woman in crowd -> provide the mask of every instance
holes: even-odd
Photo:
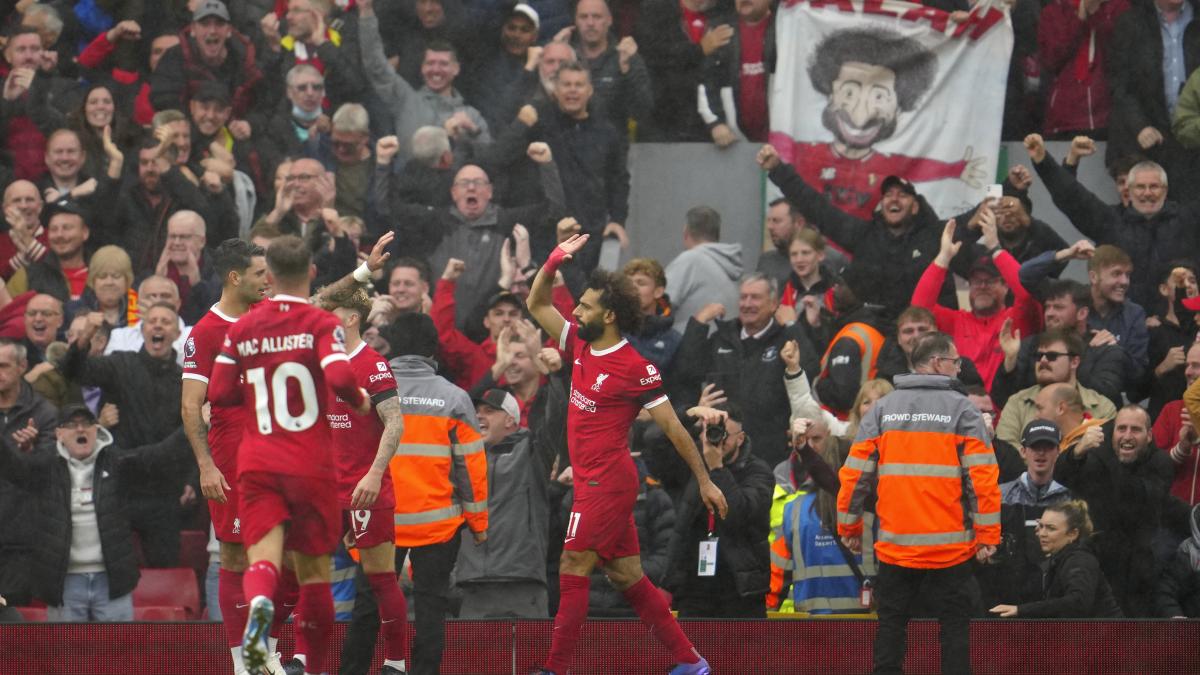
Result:
[[[94,84],[86,90],[79,106],[69,117],[70,127],[77,132],[86,155],[84,166],[84,175],[91,177],[99,177],[107,174],[110,159],[105,147],[104,135],[105,129],[109,127],[112,141],[122,153],[126,155],[131,143],[129,124],[118,110],[111,90],[106,84]]]
[[[1047,506],[1038,522],[1037,532],[1041,548],[1048,558],[1044,563],[1043,600],[1019,605],[997,605],[989,611],[1001,617],[1046,618],[1121,618],[1122,613],[1100,568],[1099,562],[1088,546],[1087,541],[1093,532],[1086,502],[1078,499]]]
[[[80,299],[69,306],[67,314],[74,316],[81,312],[97,311],[103,313],[105,322],[111,327],[120,327],[130,324],[130,311],[136,308],[136,292],[131,291],[133,279],[131,259],[124,249],[115,245],[107,245],[98,249],[90,259],[85,289]]]

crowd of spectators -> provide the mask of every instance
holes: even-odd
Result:
[[[563,429],[572,368],[526,317],[529,282],[551,248],[576,233],[592,237],[556,282],[554,303],[568,317],[607,238],[627,249],[623,277],[636,293],[644,324],[625,336],[656,368],[730,505],[727,518],[713,522],[668,440],[642,419],[631,442],[645,484],[635,512],[646,574],[671,593],[682,616],[762,617],[769,611],[868,613],[863,588],[877,571],[869,499],[860,553],[837,538],[837,476],[868,410],[914,367],[913,352],[927,333],[948,334],[959,360],[954,384],[980,413],[1000,469],[1002,541],[991,561],[975,564],[974,615],[1200,617],[1200,438],[1191,419],[1200,412],[1198,155],[1200,144],[1200,50],[1192,0],[1017,0],[1004,135],[1024,141],[1034,171],[1013,165],[1002,193],[961,214],[938,214],[905,176],[879,177],[879,207],[866,218],[845,211],[765,145],[756,162],[783,195],[766,209],[767,252],[748,270],[738,244],[722,241],[722,214],[707,205],[679,205],[680,214],[682,253],[662,262],[628,249],[631,142],[766,142],[769,80],[776,61],[775,4],[764,0],[528,0],[191,0],[18,1],[4,17],[0,153],[0,596],[10,608],[41,600],[69,619],[125,619],[138,566],[177,567],[181,529],[208,529],[194,463],[181,428],[179,380],[190,328],[221,295],[211,252],[229,237],[265,246],[283,233],[310,243],[319,287],[352,273],[382,235],[394,234],[387,265],[375,270],[363,339],[386,356],[400,318],[425,313],[437,331],[437,374],[472,395],[488,456],[492,524],[488,549],[476,550],[468,532],[445,590],[460,602],[419,602],[416,609],[475,617],[553,615],[561,537],[569,527],[572,475]],[[1122,198],[1108,205],[1074,178],[1098,140],[1107,140],[1106,163]],[[1027,191],[1036,179],[1086,239],[1070,244],[1035,216]],[[607,615],[632,614],[613,588],[593,583],[592,610]],[[1070,260],[1087,261],[1087,283],[1060,277]],[[1047,152],[1044,138],[1072,140],[1062,163]],[[721,541],[714,571],[697,552],[713,538]],[[927,2],[951,13],[970,10],[965,0]]]

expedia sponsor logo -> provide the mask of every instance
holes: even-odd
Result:
[[[385,373],[379,373],[373,374],[369,376],[369,383],[374,383],[383,380],[393,380],[394,378],[390,371]]]
[[[572,388],[571,397],[571,402],[579,409],[585,412],[594,413],[596,412],[596,403],[582,394],[576,389]]]
[[[644,385],[648,385],[653,383],[662,381],[661,375],[656,374],[649,377],[640,378],[640,384],[644,386]]]

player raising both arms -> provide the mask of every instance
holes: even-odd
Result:
[[[384,662],[380,675],[396,675],[405,671],[407,605],[395,572],[394,524],[395,500],[389,464],[399,445],[404,429],[403,416],[395,379],[388,361],[362,340],[360,329],[366,322],[372,306],[364,289],[354,286],[318,293],[318,304],[338,317],[345,331],[347,349],[357,385],[369,392],[376,414],[359,415],[340,399],[331,403],[328,420],[332,435],[339,503],[343,513],[343,529],[348,527],[359,553],[364,574],[376,598],[385,639]]]
[[[309,304],[307,299],[313,272],[310,250],[302,239],[289,235],[274,240],[266,252],[268,279],[276,295],[256,305],[228,330],[222,350],[213,367],[209,395],[213,405],[243,405],[244,431],[238,454],[238,485],[241,501],[241,531],[250,564],[243,576],[244,595],[251,601],[241,649],[246,668],[254,672],[263,668],[269,655],[268,632],[274,613],[273,598],[285,550],[293,556],[300,585],[297,628],[307,644],[305,673],[322,673],[334,614],[330,586],[330,556],[340,536],[340,516],[335,485],[327,479],[334,472],[329,429],[325,419],[329,389],[341,397],[361,416],[370,412],[370,397],[357,385],[344,347],[344,330],[336,317]]]
[[[635,333],[641,318],[636,292],[626,277],[599,269],[593,272],[573,314],[574,322],[565,321],[550,301],[556,269],[584,247],[589,235],[576,235],[554,248],[531,286],[527,309],[574,363],[567,420],[569,452],[574,476],[575,500],[568,524],[560,566],[560,601],[550,655],[541,674],[566,675],[588,610],[589,576],[598,564],[656,638],[668,648],[677,664],[671,675],[703,675],[712,671],[681,630],[661,592],[643,575],[633,510],[639,489],[638,474],[626,442],[631,425],[641,409],[646,409],[696,476],[700,495],[709,511],[724,518],[727,508],[724,495],[712,481],[694,442],[678,419],[663,390],[660,373],[622,337],[622,333]]]
[[[227,331],[251,306],[264,298],[267,288],[266,266],[263,249],[239,239],[229,239],[218,245],[213,255],[214,270],[223,283],[221,298],[196,324],[185,342],[180,414],[199,467],[201,489],[208,502],[215,535],[219,542],[220,567],[218,581],[218,599],[235,675],[246,673],[241,656],[242,632],[246,622],[246,604],[242,590],[242,576],[247,564],[238,518],[237,453],[243,429],[241,408],[236,406],[213,406],[210,411],[210,422],[205,424],[202,409],[205,403],[214,361],[220,352]],[[284,672],[280,665],[271,663],[271,674]]]

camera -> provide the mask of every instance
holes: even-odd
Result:
[[[705,434],[706,441],[711,445],[716,446],[721,445],[728,436],[728,432],[724,420],[714,424],[710,424],[706,427]]]

